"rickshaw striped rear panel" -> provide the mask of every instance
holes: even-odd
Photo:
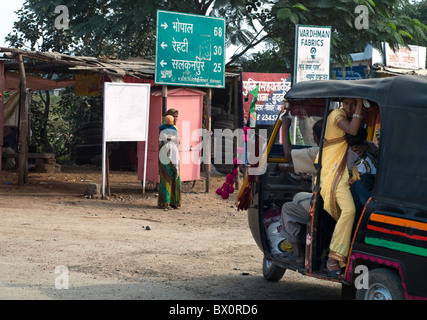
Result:
[[[427,223],[420,222],[412,220],[385,215],[377,213],[372,213],[369,219],[367,229],[374,232],[364,238],[365,243],[368,244],[391,249],[399,251],[422,256],[427,257]]]

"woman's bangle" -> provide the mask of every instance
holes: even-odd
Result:
[[[364,119],[363,118],[363,116],[359,114],[354,113],[352,116],[354,118]]]

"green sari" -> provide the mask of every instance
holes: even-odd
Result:
[[[178,135],[176,131],[176,142],[165,141],[164,137],[161,137],[159,143],[159,177],[160,175],[159,189],[158,206],[162,208],[166,208],[170,207],[177,208],[181,207],[181,184],[179,168],[179,161],[173,159],[179,158],[178,147]],[[171,131],[170,126],[161,125],[159,128],[161,135]],[[167,148],[166,144],[170,144],[171,148]]]

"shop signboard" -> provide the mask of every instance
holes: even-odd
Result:
[[[254,97],[250,92],[255,89],[258,84],[259,87],[255,108],[256,114],[256,125],[274,125],[280,112],[282,109],[284,101],[284,96],[291,87],[291,75],[287,73],[261,73],[243,72],[241,77],[242,81],[243,120],[244,125],[248,122],[250,106]]]
[[[294,83],[313,80],[329,80],[330,60],[330,51],[331,31],[331,27],[321,26],[296,25],[295,44],[295,54],[294,77]]]
[[[426,54],[426,47],[422,47],[413,45],[409,45],[406,47],[401,47],[395,50],[394,50],[386,43],[384,44],[385,54],[385,62],[386,66],[391,67],[409,69],[416,69],[425,68]]]

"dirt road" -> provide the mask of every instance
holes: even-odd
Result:
[[[29,173],[29,184],[21,188],[17,187],[17,178],[15,173],[8,171],[0,171],[0,299],[24,300],[99,299],[191,300],[196,299],[269,300],[282,299],[340,299],[340,285],[310,278],[288,271],[280,282],[274,283],[265,281],[262,276],[262,254],[254,242],[247,224],[246,212],[237,211],[234,205],[235,193],[227,200],[219,199],[215,191],[224,181],[224,176],[211,176],[210,193],[205,193],[205,180],[198,181],[192,192],[183,194],[183,206],[180,210],[166,211],[157,208],[157,193],[152,191],[142,195],[140,183],[133,172],[112,172],[110,176],[112,197],[107,200],[85,198],[83,194],[88,182],[101,183],[101,171],[92,167],[77,166],[62,167],[62,173]]]

